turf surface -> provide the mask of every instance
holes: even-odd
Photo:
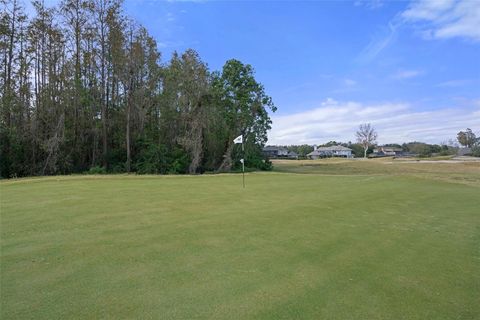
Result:
[[[1,319],[146,318],[181,319],[478,319],[480,312],[480,187],[475,174],[480,167],[471,167],[472,172],[443,173],[465,177],[449,181],[439,174],[420,176],[413,174],[396,175],[381,171],[364,175],[354,170],[340,170],[341,175],[311,174],[275,173],[255,173],[247,175],[247,189],[241,189],[241,175],[187,176],[121,176],[55,177],[1,182]],[[296,168],[291,164],[277,164],[277,170],[288,171]]]

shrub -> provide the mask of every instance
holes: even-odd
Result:
[[[97,166],[93,166],[95,167],[91,167],[87,172],[89,174],[106,174],[107,172],[106,168],[105,167]]]
[[[168,168],[167,160],[166,155],[166,149],[164,145],[160,145],[153,143],[149,143],[144,143],[144,148],[142,148],[134,167],[139,174],[155,174],[166,173]]]
[[[472,156],[479,157],[480,157],[480,146],[476,146],[472,148]]]
[[[111,173],[119,174],[120,173],[125,173],[126,171],[125,164],[123,163],[117,163],[119,164],[115,164],[110,170]]]
[[[143,146],[134,166],[135,170],[140,174],[171,174],[186,173],[189,165],[189,157],[183,149],[179,147],[174,147],[170,150],[164,145],[146,141],[147,142],[143,142]]]
[[[168,156],[168,163],[169,167],[168,172],[169,174],[173,174],[186,173],[188,170],[188,168],[190,161],[188,154],[181,148],[176,146]]]

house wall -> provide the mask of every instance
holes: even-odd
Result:
[[[348,158],[352,156],[352,155],[351,151],[336,151],[335,154],[337,156],[349,157]]]
[[[323,155],[324,156],[314,155],[310,156],[311,159],[320,159],[324,157],[341,157],[352,158],[352,152],[350,151],[333,151],[333,152]]]

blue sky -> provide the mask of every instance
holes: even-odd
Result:
[[[127,13],[147,28],[157,41],[165,63],[174,50],[181,52],[188,48],[196,49],[212,70],[219,70],[227,59],[236,58],[255,67],[257,80],[261,81],[279,109],[273,116],[273,129],[269,135],[269,144],[323,143],[330,140],[353,141],[356,128],[363,122],[370,122],[377,128],[380,143],[400,142],[416,140],[438,143],[455,137],[457,132],[468,127],[480,134],[480,0],[456,1],[445,0],[423,1],[291,1],[168,1],[126,0],[124,5]]]

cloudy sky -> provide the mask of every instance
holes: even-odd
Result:
[[[323,143],[330,140],[353,141],[355,131],[359,124],[369,122],[377,128],[380,143],[399,142],[415,140],[437,143],[453,138],[459,130],[469,127],[480,134],[480,0],[382,1],[261,1],[174,1],[124,0],[127,13],[143,24],[156,39],[164,61],[168,60],[174,50],[181,51],[190,48],[196,49],[213,70],[219,70],[226,60],[236,58],[255,67],[257,79],[264,84],[268,94],[272,96],[279,111],[272,115],[273,127],[269,135],[269,144]]]

